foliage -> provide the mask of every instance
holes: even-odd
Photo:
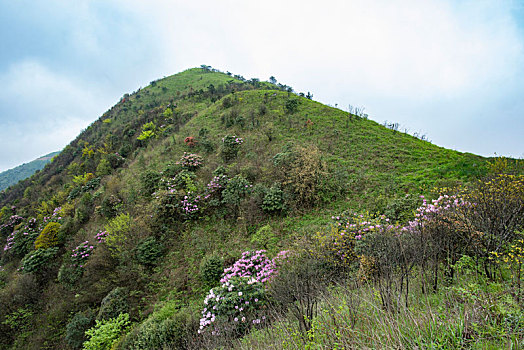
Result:
[[[48,248],[53,247],[59,244],[58,235],[61,226],[62,225],[56,222],[49,222],[44,228],[37,238],[35,242],[35,249],[44,249]]]
[[[223,263],[224,265],[223,259],[217,255],[213,254],[207,256],[202,259],[200,266],[200,277],[205,286],[212,286],[216,285],[219,281],[223,272],[224,268]]]
[[[128,213],[121,213],[109,221],[105,226],[105,231],[107,234],[104,241],[107,246],[114,254],[118,255],[123,252],[123,248],[122,244],[126,241],[128,233],[130,229],[131,225],[131,219]]]
[[[130,326],[129,315],[126,313],[122,313],[117,317],[102,321],[97,320],[95,326],[86,331],[86,335],[89,339],[83,343],[83,350],[110,350],[115,342],[124,334],[129,330]]]
[[[158,172],[152,170],[148,170],[141,175],[142,188],[145,194],[148,196],[152,194],[157,190],[161,176]]]
[[[181,349],[189,348],[187,345],[187,339],[192,331],[192,322],[191,311],[187,309],[174,310],[167,318],[161,317],[156,313],[131,331],[121,343],[119,348],[137,350],[154,350],[166,348]]]
[[[49,263],[56,255],[58,251],[58,247],[54,247],[50,248],[42,248],[31,252],[26,255],[22,260],[20,264],[21,266],[20,268],[23,273],[32,273],[37,272],[46,267]]]
[[[111,319],[116,317],[120,314],[125,313],[129,311],[128,297],[129,293],[127,289],[122,287],[116,287],[103,298],[100,307],[96,320],[106,320]]]
[[[222,142],[221,155],[223,159],[227,162],[232,160],[237,157],[240,146],[245,141],[241,138],[233,135],[227,135],[222,138]]]
[[[282,153],[276,155],[272,160],[282,174],[283,180],[283,186],[288,188],[294,197],[295,201],[302,206],[312,206],[319,202],[322,180],[327,174],[325,171],[325,166],[321,158],[320,150],[314,146],[309,147],[295,146],[290,150],[286,150]]]
[[[196,154],[192,154],[185,152],[181,159],[176,163],[180,165],[185,169],[191,171],[195,171],[203,165],[203,158]]]
[[[228,181],[227,184],[222,192],[222,203],[231,206],[236,209],[240,204],[243,199],[250,193],[252,186],[242,175],[238,175]]]
[[[94,314],[89,310],[85,312],[79,312],[75,314],[71,320],[67,323],[66,328],[65,341],[74,349],[81,349],[83,344],[87,339],[85,333],[91,326],[94,321]]]
[[[285,108],[287,113],[289,114],[293,114],[297,112],[300,100],[294,98],[292,99],[287,99],[285,103]]]
[[[136,258],[139,263],[147,266],[151,266],[155,265],[158,259],[162,256],[163,252],[163,246],[158,240],[153,237],[149,237],[144,240],[137,245],[135,254]]]
[[[152,122],[149,122],[142,125],[142,130],[141,134],[137,137],[137,139],[144,142],[157,136],[156,133],[157,129],[156,125]]]
[[[284,193],[281,189],[279,184],[274,184],[266,193],[263,199],[262,206],[263,210],[270,213],[279,212],[283,210],[285,206],[284,199]]]
[[[265,225],[258,229],[255,234],[251,237],[251,243],[255,244],[257,248],[258,247],[262,248],[266,250],[273,251],[278,243],[278,239],[275,235],[270,225]]]

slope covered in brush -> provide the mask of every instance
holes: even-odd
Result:
[[[450,186],[469,181],[486,173],[485,158],[449,150],[384,127],[371,120],[330,107],[293,93],[290,87],[225,74],[206,67],[193,69],[153,82],[147,87],[123,96],[119,102],[85,130],[43,170],[0,194],[0,234],[5,246],[1,256],[0,287],[0,348],[63,347],[78,348],[85,339],[84,331],[101,322],[121,316],[122,334],[130,321],[136,334],[151,323],[172,322],[181,333],[192,332],[192,321],[205,291],[216,284],[223,268],[236,260],[248,249],[265,249],[272,256],[331,222],[331,216],[349,209],[376,212],[388,212],[392,219],[402,221],[410,215],[420,193],[428,193],[435,185]],[[131,335],[121,339],[121,346],[126,349],[137,339]]]

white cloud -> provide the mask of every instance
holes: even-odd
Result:
[[[0,130],[0,171],[18,164],[21,159],[28,161],[49,152],[61,149],[77,136],[79,132],[91,122],[102,112],[101,107],[108,104],[102,94],[97,93],[78,80],[64,76],[51,71],[37,61],[27,60],[11,66],[0,78],[3,83],[3,90],[0,96],[0,106],[2,126]]]

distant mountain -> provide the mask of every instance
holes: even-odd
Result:
[[[51,161],[54,156],[61,152],[53,152],[27,163],[18,166],[0,173],[0,191],[1,191],[18,182],[31,176],[37,171],[42,169],[45,165]]]

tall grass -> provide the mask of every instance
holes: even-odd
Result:
[[[433,294],[423,294],[418,290],[410,291],[410,307],[401,307],[395,312],[388,312],[382,308],[379,293],[372,285],[357,286],[348,284],[333,288],[323,296],[319,308],[318,316],[312,321],[312,329],[305,334],[300,332],[298,322],[288,315],[276,320],[269,328],[253,331],[233,345],[234,349],[479,349],[518,349],[524,346],[524,321],[520,306],[512,309],[504,295],[493,293],[493,286],[486,285],[480,290],[473,280],[463,279],[457,285],[445,287]],[[475,289],[476,295],[464,296]],[[514,321],[512,325],[508,325],[510,320]]]

